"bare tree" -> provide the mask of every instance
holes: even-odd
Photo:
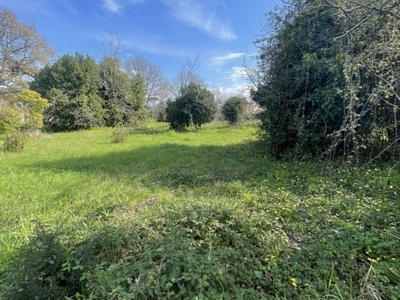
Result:
[[[145,82],[146,94],[146,106],[150,106],[151,104],[158,101],[162,101],[170,97],[171,92],[171,88],[169,83],[164,76],[162,70],[157,66],[152,64],[144,58],[139,56],[135,56],[128,59],[124,64],[124,68],[131,78],[138,74],[142,77]]]
[[[30,25],[26,25],[19,23],[15,15],[10,11],[0,7],[0,90],[2,94],[20,90],[26,83],[27,77],[32,77],[37,71],[40,65],[48,63],[50,58],[54,55],[53,50],[49,47],[45,41],[37,32],[34,26]]]
[[[197,55],[193,60],[188,58],[176,76],[172,81],[173,91],[174,95],[177,96],[179,95],[182,88],[186,87],[191,83],[195,83],[205,87],[206,85],[205,81],[201,78],[195,73],[199,65],[199,56]]]
[[[103,56],[111,57],[120,59],[121,54],[120,52],[120,48],[122,40],[118,35],[111,31],[110,31],[106,39],[103,41],[101,49],[100,49],[103,54]]]

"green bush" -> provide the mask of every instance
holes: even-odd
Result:
[[[166,118],[169,123],[171,128],[177,130],[190,126],[192,124],[198,127],[212,121],[216,115],[217,107],[213,94],[208,90],[195,83],[191,83],[187,86],[182,88],[180,92],[182,94],[174,101],[167,100],[166,114]]]
[[[2,281],[2,285],[5,289],[4,293],[5,299],[21,300],[28,299],[62,299],[69,294],[72,295],[76,291],[72,291],[61,271],[63,262],[65,259],[64,251],[60,245],[58,234],[46,229],[39,222],[36,226],[35,234],[31,237],[29,243],[20,249],[13,258],[11,265],[5,277]]]
[[[231,125],[239,124],[244,120],[246,116],[247,102],[245,98],[243,97],[239,97],[235,96],[230,98],[223,104],[222,109],[222,113],[224,117],[224,119],[228,121]]]
[[[122,143],[126,141],[128,137],[129,133],[127,129],[128,128],[119,127],[117,127],[112,130],[112,142],[115,143]]]
[[[3,150],[9,152],[19,152],[23,150],[25,145],[26,139],[25,134],[17,130],[14,130],[7,133],[4,142],[3,146]]]

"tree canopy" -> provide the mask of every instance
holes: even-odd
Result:
[[[247,101],[245,97],[234,96],[229,98],[228,98],[224,104],[222,106],[222,115],[223,115],[225,120],[226,120],[232,125],[241,123],[244,119],[246,115],[247,105]]]
[[[181,87],[180,95],[173,101],[167,101],[166,115],[167,121],[173,129],[181,129],[189,126],[192,124],[198,127],[213,120],[217,110],[217,106],[213,94],[207,89],[198,84],[192,82],[182,88]]]
[[[37,71],[39,66],[45,64],[54,53],[41,36],[37,32],[34,26],[31,26],[20,23],[15,15],[11,11],[4,8],[0,8],[0,88],[1,93],[19,90],[25,86],[26,81],[26,77],[32,77]]]

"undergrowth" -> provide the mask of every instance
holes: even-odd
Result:
[[[70,147],[66,158],[55,162],[47,156],[48,163],[33,163],[19,154],[6,155],[0,158],[14,163],[13,167],[6,165],[0,174],[5,180],[22,177],[29,182],[33,182],[26,172],[32,168],[41,174],[41,181],[35,181],[38,186],[48,184],[60,189],[66,182],[46,170],[61,172],[71,182],[76,180],[80,182],[58,196],[70,200],[65,202],[56,196],[43,208],[36,210],[35,223],[27,222],[28,214],[19,222],[2,213],[3,228],[26,237],[14,244],[15,235],[0,235],[2,248],[0,270],[0,299],[136,299],[394,299],[400,299],[400,234],[399,169],[376,165],[361,169],[347,166],[305,161],[279,162],[267,158],[243,132],[244,128],[230,128],[217,124],[200,129],[177,134],[161,128],[150,128],[134,133],[136,141],[119,144],[109,143],[109,132],[83,133],[85,141],[95,133],[104,140],[95,151],[113,151],[92,158],[86,153],[80,159]],[[17,193],[18,183],[5,185],[3,180],[1,195],[8,195],[9,199],[30,195]],[[44,208],[60,213],[63,218],[50,219]],[[117,148],[140,147],[128,153],[114,154]],[[31,205],[44,198],[31,195]],[[56,147],[55,141],[48,137],[45,142]],[[27,156],[36,148],[29,143]],[[44,191],[37,187],[30,192],[39,194]],[[11,214],[6,201],[3,208]],[[230,145],[226,137],[236,142]],[[83,144],[71,145],[77,149]],[[57,139],[68,134],[53,136]],[[175,142],[166,143],[166,138]]]

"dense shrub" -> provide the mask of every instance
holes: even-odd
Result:
[[[215,101],[214,96],[209,90],[195,83],[190,83],[189,85],[182,88],[180,93],[181,95],[173,101],[167,101],[166,116],[167,122],[169,122],[172,129],[181,129],[189,126],[192,124],[198,127],[213,120],[217,110],[217,105]]]
[[[344,58],[340,54],[339,43],[333,42],[338,33],[339,23],[335,22],[333,11],[325,8],[317,8],[312,5],[308,6],[292,6],[287,14],[270,14],[271,27],[275,29],[274,35],[267,34],[257,42],[260,48],[259,59],[260,76],[258,89],[252,93],[252,99],[264,109],[261,115],[262,127],[264,131],[268,150],[274,156],[279,158],[288,154],[303,157],[303,156],[320,155],[325,152],[332,142],[331,134],[340,128],[344,112],[343,96],[344,84],[343,68]]]
[[[222,113],[224,117],[224,119],[228,121],[230,125],[231,124],[238,124],[245,120],[245,116],[246,118],[247,100],[243,97],[231,97],[223,104],[222,109]]]

